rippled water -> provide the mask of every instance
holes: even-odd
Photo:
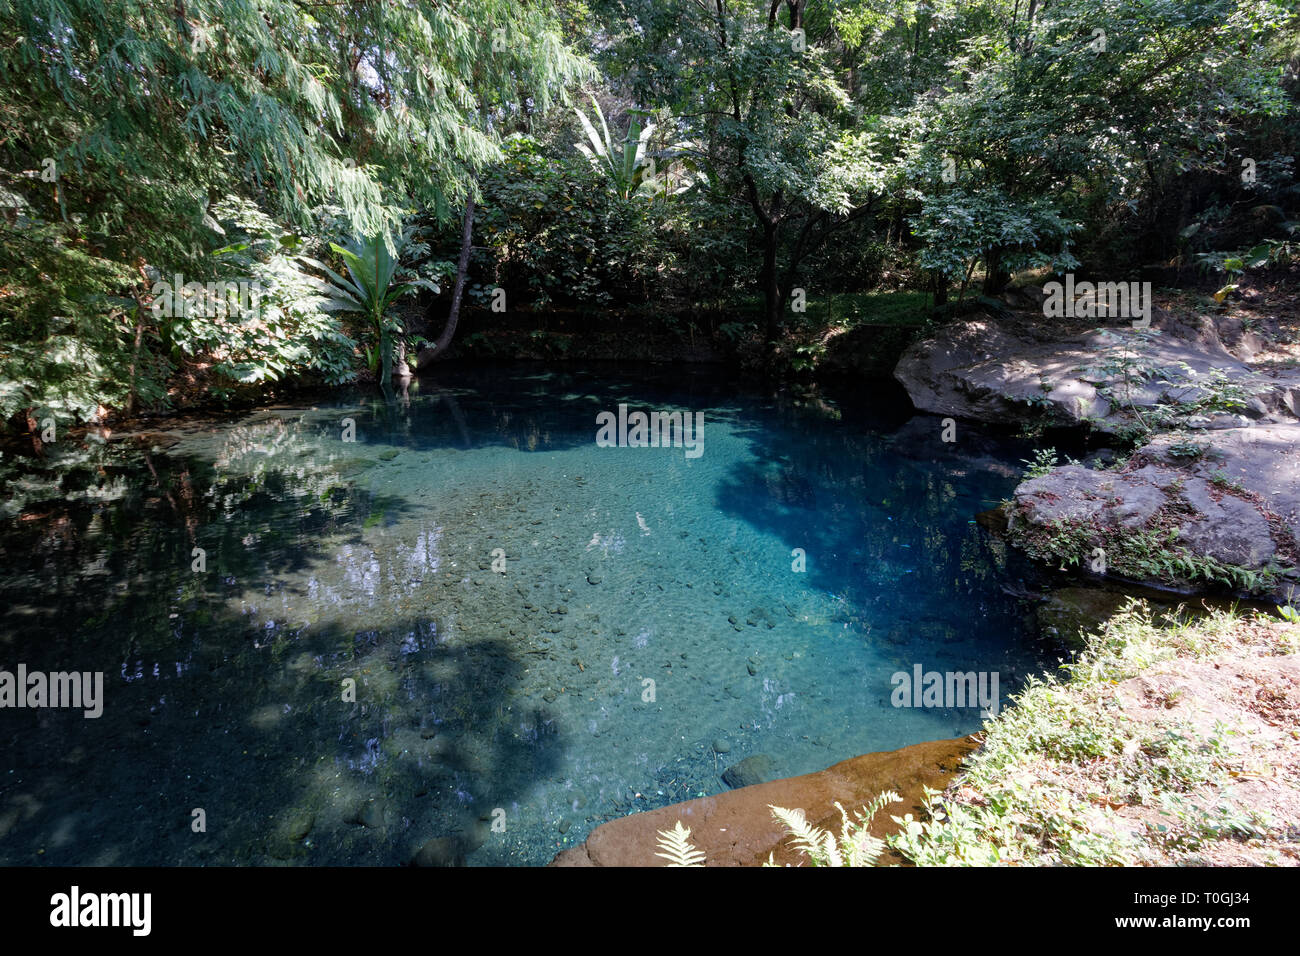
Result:
[[[105,673],[104,716],[92,720],[66,710],[0,709],[0,864],[397,864],[433,839],[431,858],[490,864],[542,864],[606,819],[727,788],[719,774],[747,756],[766,755],[779,776],[815,771],[852,755],[971,732],[980,725],[978,708],[893,708],[891,674],[913,670],[999,672],[1003,698],[1048,661],[1024,608],[1002,588],[1019,572],[973,518],[1012,490],[1026,448],[964,424],[947,444],[938,419],[875,406],[869,394],[807,404],[745,396],[713,374],[568,372],[502,367],[451,373],[389,407],[367,393],[341,394],[313,407],[272,407],[227,423],[181,426],[119,446],[65,474],[53,499],[54,471],[8,482],[6,497],[26,496],[25,512],[0,524],[0,668]],[[690,459],[682,448],[596,447],[596,415],[619,407],[704,413],[703,455]]]

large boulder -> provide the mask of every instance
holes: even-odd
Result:
[[[1271,568],[1286,583],[1294,580],[1300,529],[1300,423],[1277,423],[1180,435],[1159,435],[1136,451],[1121,471],[1096,470],[1071,463],[1019,484],[1009,510],[1009,531],[1015,540],[1040,554],[1087,565],[1094,546],[1107,550],[1107,568],[1125,576],[1139,576],[1140,563],[1155,556],[1149,543],[1157,540],[1169,554],[1183,553],[1251,571]],[[1134,550],[1143,532],[1148,533],[1145,555]],[[1176,580],[1183,571],[1173,567],[1168,576]]]
[[[1285,597],[1299,579],[1294,566],[1300,556],[1300,370],[1281,360],[1288,354],[1268,346],[1284,339],[1275,320],[1264,336],[1256,317],[1249,323],[1239,315],[1205,315],[1170,300],[1152,310],[1149,329],[1118,320],[1046,318],[1035,305],[1042,297],[1031,287],[1010,303],[1019,311],[994,310],[953,322],[906,350],[894,372],[919,409],[936,414],[1007,423],[1086,424],[1122,438],[1147,441],[1118,469],[1102,470],[1073,462],[1020,484],[1006,513],[1010,538],[1035,556],[1125,578],[1177,586],[1229,585],[1234,589]]]
[[[975,737],[918,744],[890,752],[868,754],[846,760],[820,772],[763,783],[616,819],[596,827],[582,845],[560,852],[551,866],[666,866],[666,861],[656,855],[660,831],[671,831],[678,821],[691,830],[690,842],[705,854],[707,866],[761,866],[773,853],[776,863],[808,863],[788,847],[785,829],[773,816],[769,806],[803,810],[812,824],[839,834],[842,822],[835,801],[854,813],[885,790],[895,790],[903,802],[890,805],[877,815],[869,831],[878,838],[898,830],[890,816],[921,815],[924,786],[942,790],[959,769],[960,762],[979,745]],[[897,856],[887,852],[881,856],[881,864],[901,862]]]
[[[723,772],[722,779],[730,788],[737,789],[767,782],[776,776],[774,762],[767,754],[758,754],[746,758],[728,768]]]
[[[1195,325],[1157,309],[1150,330],[1121,325],[1080,329],[1035,315],[1015,314],[1006,317],[981,314],[942,327],[933,337],[913,343],[902,355],[894,373],[918,409],[937,414],[995,422],[1039,422],[1045,417],[1061,425],[1088,422],[1104,432],[1122,432],[1168,415],[1170,409],[1178,410],[1189,428],[1238,428],[1252,421],[1293,421],[1300,406],[1300,371],[1293,369],[1259,371],[1229,353],[1216,324],[1208,321]],[[1239,346],[1254,341],[1238,336]]]

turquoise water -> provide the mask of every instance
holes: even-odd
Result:
[[[104,716],[91,720],[66,710],[0,709],[0,864],[402,864],[433,839],[445,857],[480,865],[542,864],[608,818],[726,789],[720,773],[747,756],[766,755],[778,776],[808,773],[854,755],[978,730],[978,708],[893,708],[891,674],[924,670],[998,672],[1003,700],[1027,676],[1056,662],[1008,585],[1021,569],[972,519],[1013,489],[1026,447],[962,424],[947,444],[938,418],[908,416],[890,396],[851,391],[835,401],[799,402],[745,395],[713,373],[562,372],[500,366],[446,375],[389,407],[368,393],[335,394],[311,407],[273,407],[221,423],[162,424],[163,432],[117,444],[64,475],[27,476],[6,485],[11,511],[0,534],[0,668],[105,673]],[[628,408],[703,413],[702,455],[690,459],[683,448],[596,447],[596,415]]]

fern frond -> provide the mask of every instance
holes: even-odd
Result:
[[[802,809],[787,809],[769,805],[773,813],[786,827],[793,847],[807,855],[814,865],[819,865],[825,854],[824,839],[828,834],[808,823]]]
[[[844,861],[839,847],[833,834],[828,831],[822,831],[823,857],[825,865],[836,867],[844,866]]]
[[[887,804],[901,801],[901,797],[893,791],[884,791],[858,813],[856,821],[851,822],[848,814],[838,802],[835,804],[840,810],[843,822],[841,844],[848,856],[850,866],[874,866],[885,846],[883,841],[869,833],[869,826],[876,815]]]
[[[871,835],[868,830],[873,817],[887,804],[901,801],[901,797],[891,791],[884,791],[852,818],[838,801],[834,805],[841,812],[842,826],[838,841],[833,833],[810,825],[802,809],[792,810],[771,806],[774,816],[785,825],[790,837],[791,846],[805,854],[813,866],[873,866],[885,847],[884,841]]]
[[[862,810],[864,821],[869,824],[876,814],[886,805],[891,803],[902,802],[901,796],[892,791],[884,791],[878,795],[875,799]]]
[[[668,867],[703,867],[705,860],[705,854],[693,846],[689,841],[691,830],[683,827],[679,819],[673,831],[658,831],[660,838],[658,845],[660,850],[655,855],[668,860]]]

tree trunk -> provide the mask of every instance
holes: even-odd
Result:
[[[45,454],[43,448],[43,443],[40,436],[40,424],[34,414],[36,408],[28,408],[23,414],[35,455],[43,458]]]
[[[380,331],[381,367],[380,378],[382,386],[387,387],[391,385],[393,362],[393,341],[391,335],[386,331]]]
[[[1003,255],[1001,249],[994,248],[986,255],[986,273],[983,288],[983,296],[995,298],[1001,295],[1005,290],[1010,278],[1003,268]]]
[[[434,359],[440,358],[451,342],[457,327],[471,250],[475,204],[472,194],[466,200],[462,226],[462,241],[448,319],[443,330],[434,344],[421,350],[417,358],[417,373],[423,373]]]
[[[782,323],[782,297],[777,274],[777,238],[775,224],[764,224],[764,256],[761,279],[764,297],[765,317],[764,332],[765,344],[769,358],[775,357],[778,333]]]
[[[931,286],[933,297],[933,304],[936,308],[947,303],[948,299],[948,281],[946,276],[937,270],[931,273]]]
[[[399,336],[396,343],[396,358],[394,371],[397,378],[401,380],[405,380],[411,378],[411,371],[407,361],[407,344],[404,336]]]
[[[128,373],[129,385],[125,408],[125,412],[128,417],[133,416],[137,409],[137,389],[138,367],[142,350],[145,320],[144,316],[146,307],[143,290],[138,288],[133,291],[133,297],[136,303],[135,318],[134,339]],[[172,290],[173,306],[180,294],[180,290]],[[137,264],[143,279],[147,283],[142,262]]]

